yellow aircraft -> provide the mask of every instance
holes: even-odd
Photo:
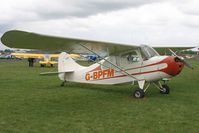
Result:
[[[11,55],[16,57],[17,58],[23,58],[28,59],[29,65],[29,67],[33,67],[33,66],[35,59],[40,59],[39,63],[41,67],[44,67],[48,65],[52,67],[56,64],[57,64],[57,61],[54,60],[57,59],[59,56],[59,54],[45,54],[29,53],[12,53]],[[69,55],[73,58],[79,58],[80,56],[76,54],[71,54]]]

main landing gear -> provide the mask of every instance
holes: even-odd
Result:
[[[144,98],[146,90],[148,89],[151,84],[152,84],[157,88],[159,89],[161,94],[169,94],[170,89],[169,86],[165,85],[166,84],[163,85],[159,82],[161,81],[155,82],[149,82],[145,84],[145,80],[141,80],[143,81],[138,81],[139,88],[134,91],[133,96],[136,98]]]
[[[139,88],[140,89],[136,89],[134,93],[134,97],[137,98],[142,98],[146,95],[145,94],[144,90]]]

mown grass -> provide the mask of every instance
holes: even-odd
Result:
[[[185,68],[181,74],[168,83],[171,88],[171,93],[168,95],[161,95],[157,89],[153,86],[148,90],[145,98],[140,100],[131,97],[131,92],[138,86],[124,85],[110,86],[94,85],[70,83],[64,87],[60,87],[60,82],[57,76],[48,76],[50,77],[39,76],[39,72],[52,71],[56,71],[56,68],[40,68],[38,65],[33,68],[27,67],[27,62],[3,61],[0,60],[0,132],[7,133],[13,132],[22,133],[45,133],[84,132],[115,132],[146,133],[150,132],[155,133],[166,132],[186,132],[197,133],[199,129],[199,62],[193,60],[192,62],[195,67],[194,71]]]

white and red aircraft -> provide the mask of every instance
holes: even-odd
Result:
[[[1,39],[2,43],[10,47],[24,48],[29,49],[52,50],[56,51],[60,50],[62,51],[66,51],[69,53],[75,53],[80,54],[84,53],[89,54],[94,54],[100,57],[102,60],[94,64],[87,67],[80,65],[73,60],[67,53],[63,52],[59,55],[58,62],[58,72],[53,72],[41,73],[44,74],[58,74],[59,78],[63,81],[62,85],[64,85],[66,81],[73,82],[87,83],[98,84],[107,84],[138,83],[139,88],[134,91],[133,95],[137,98],[143,98],[147,89],[149,88],[150,84],[154,84],[158,88],[162,94],[169,94],[169,87],[165,84],[162,85],[160,81],[173,77],[179,74],[182,70],[185,65],[192,68],[184,59],[178,56],[173,52],[174,56],[161,56],[152,48],[146,45],[133,45],[104,42],[87,40],[49,36],[16,30],[5,32]]]

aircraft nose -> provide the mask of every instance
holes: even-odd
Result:
[[[168,67],[167,68],[166,73],[172,76],[175,76],[179,74],[182,70],[184,66],[184,64],[178,57],[170,56],[172,57],[168,57],[170,61],[168,62],[167,63]]]
[[[175,68],[176,68],[173,73],[174,75],[174,76],[179,74],[182,70],[184,66],[184,64],[181,60],[180,61],[178,57],[176,57],[174,58]]]

